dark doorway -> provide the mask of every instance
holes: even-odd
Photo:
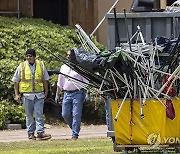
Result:
[[[54,23],[62,25],[68,25],[68,1],[66,0],[33,0],[33,8],[34,18],[42,18],[49,21],[49,20],[53,22]]]

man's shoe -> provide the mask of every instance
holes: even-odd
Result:
[[[29,140],[36,140],[36,136],[33,135],[35,134],[29,134],[28,137]]]
[[[41,134],[37,134],[37,138],[35,139],[40,140],[46,140],[51,139],[51,135],[50,134],[40,133]]]
[[[72,136],[72,140],[77,140],[78,138],[78,136]]]

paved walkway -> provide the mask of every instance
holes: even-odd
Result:
[[[79,138],[103,138],[107,137],[107,126],[105,125],[89,125],[87,126],[81,126],[81,130],[80,133]],[[0,142],[9,142],[24,141],[28,141],[27,136],[27,134],[26,129],[21,129],[17,130],[6,130],[0,131]],[[65,139],[71,139],[71,131],[68,127],[64,127],[56,126],[45,125],[45,132],[52,135],[52,140]]]

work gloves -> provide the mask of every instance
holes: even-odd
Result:
[[[86,91],[85,96],[85,102],[88,103],[90,102],[90,91]]]
[[[55,98],[55,103],[59,104],[59,94],[57,92]]]

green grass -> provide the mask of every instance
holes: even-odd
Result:
[[[62,140],[42,141],[37,141],[21,142],[1,143],[0,144],[0,154],[46,154],[77,154],[81,153],[86,154],[94,154],[103,153],[114,154],[111,140],[107,138],[104,139],[79,139],[75,141],[73,140]]]
[[[113,144],[110,138],[102,138],[100,139],[79,139],[75,141],[73,140],[61,140],[41,141],[34,141],[20,142],[0,143],[0,154],[100,154],[114,154],[118,153],[113,151]],[[158,148],[154,149],[146,148],[144,148],[142,153],[157,154],[163,153],[162,152],[162,150]],[[174,151],[172,150],[168,150],[169,153],[174,153]]]

